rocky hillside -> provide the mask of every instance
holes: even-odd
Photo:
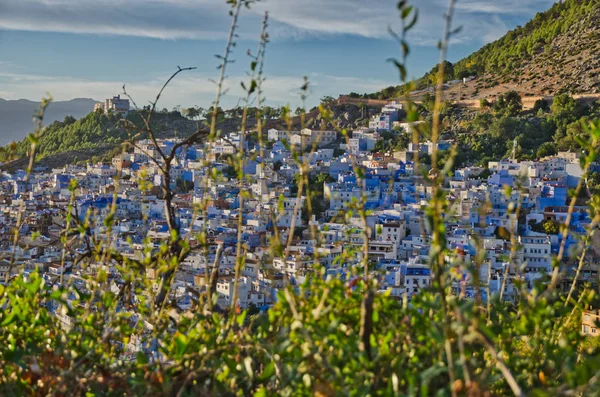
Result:
[[[561,93],[580,94],[600,94],[600,0],[566,0],[554,4],[549,10],[538,14],[524,26],[515,28],[496,41],[486,45],[478,51],[454,64],[447,63],[445,81],[449,82],[445,98],[453,100],[469,100],[494,97],[503,92],[514,89],[524,97],[541,96],[553,96]],[[437,67],[433,67],[431,71],[415,82],[417,91],[415,97],[423,96],[426,88],[435,85]],[[387,88],[371,96],[382,98],[398,97],[404,91],[401,86]],[[451,82],[470,77],[476,77],[465,84]]]
[[[563,3],[557,3],[547,13],[539,14],[523,28],[509,32],[505,37],[456,64],[454,72],[464,70],[463,74],[469,74],[468,66],[477,65],[477,78],[465,85],[459,84],[449,88],[448,92],[451,99],[467,99],[494,96],[509,89],[518,91],[523,96],[553,96],[561,93],[580,94],[600,94],[600,0],[568,0]]]

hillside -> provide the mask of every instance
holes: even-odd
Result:
[[[0,98],[0,145],[5,145],[13,141],[17,141],[23,139],[33,128],[32,117],[39,107],[40,103],[23,99],[17,100],[6,100]],[[63,120],[66,116],[71,116],[75,118],[80,118],[92,111],[96,101],[88,98],[78,98],[67,101],[55,101],[49,106],[45,115],[45,121],[48,125],[53,122]]]
[[[132,133],[124,128],[120,116],[111,114],[105,115],[99,112],[92,112],[77,120],[69,116],[62,121],[56,121],[47,126],[43,132],[39,141],[37,165],[55,167],[70,163],[77,159],[81,161],[103,156],[119,147],[119,145],[130,137]],[[162,138],[188,135],[197,129],[197,122],[186,119],[177,112],[157,113],[153,118],[152,127],[158,137]],[[9,161],[3,168],[22,168],[26,166],[26,157],[31,144],[27,138],[14,144],[0,150],[0,161]],[[135,112],[130,112],[126,119],[139,126],[143,125],[140,116]]]
[[[473,80],[466,83],[450,84],[446,90],[446,98],[453,100],[467,100],[494,97],[509,90],[515,90],[525,97],[532,96],[553,96],[561,93],[580,94],[600,94],[600,0],[567,0],[554,4],[549,10],[538,14],[524,26],[515,28],[496,41],[486,45],[476,52],[454,64],[447,63],[445,80],[449,82],[467,77],[474,76]],[[416,90],[425,90],[436,83],[436,66],[430,72],[414,82]],[[400,96],[404,91],[401,86],[387,88],[371,95],[376,98],[388,98]],[[425,92],[413,92],[413,96],[419,97]]]
[[[372,106],[360,106],[352,104],[339,104],[331,103],[326,106],[332,113],[332,119],[336,126],[340,128],[353,129],[357,128],[366,124],[370,116],[379,113],[382,107]],[[315,108],[304,114],[304,123],[300,116],[291,117],[291,130],[299,130],[302,128],[317,129],[334,129],[334,127],[325,122],[322,117],[319,109]],[[266,124],[266,128],[288,129],[288,121],[280,119],[273,119]]]
[[[130,132],[124,129],[120,116],[111,114],[107,116],[96,112],[92,112],[77,120],[69,116],[60,121],[55,121],[46,127],[41,137],[38,152],[38,165],[52,167],[62,166],[69,163],[103,157],[115,151],[121,143],[129,138]],[[197,130],[198,122],[187,119],[177,112],[155,113],[152,126],[158,138],[165,138],[177,136],[186,136]],[[355,105],[337,105],[331,104],[334,123],[339,127],[352,129],[364,124],[368,117],[376,112],[377,108],[360,107]],[[15,143],[0,149],[0,161],[7,162],[3,168],[19,169],[27,166],[27,154],[31,144],[27,138]],[[334,127],[325,125],[317,108],[307,113],[304,124],[299,116],[291,118],[291,129],[298,130],[304,127],[315,129],[325,128],[330,129]],[[222,117],[216,128],[223,133],[237,132],[242,121],[237,117]],[[275,118],[263,123],[265,133],[269,128],[288,129],[288,121]],[[135,112],[130,112],[126,118],[141,127],[141,117]],[[249,117],[247,125],[251,130],[256,124],[255,118]],[[55,106],[53,102],[49,107]]]

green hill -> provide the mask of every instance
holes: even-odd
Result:
[[[549,10],[537,14],[533,19],[523,26],[518,26],[499,39],[484,46],[479,50],[455,63],[447,62],[445,82],[475,75],[474,80],[466,84],[458,84],[448,88],[448,97],[455,100],[474,99],[497,95],[508,90],[515,90],[524,96],[553,95],[567,92],[573,94],[587,93],[591,94],[600,93],[600,58],[598,54],[600,50],[600,0],[567,0],[554,4]],[[414,81],[414,90],[422,90],[432,86],[436,82],[437,65],[422,77]],[[384,99],[400,96],[404,94],[403,86],[392,86],[370,95],[370,97]]]
[[[582,50],[583,41],[577,40],[570,40],[568,44],[569,50],[565,52],[561,46],[557,46],[554,40],[564,35],[570,35],[571,39],[586,38],[585,42],[594,41],[597,45],[599,37],[597,27],[600,0],[569,0],[556,3],[548,10],[538,14],[523,27],[518,26],[496,41],[486,45],[478,51],[454,64],[454,72],[456,79],[473,75],[481,75],[485,70],[499,75],[517,77],[519,68],[542,58],[546,59],[549,54],[560,63],[560,58],[576,50]]]
[[[100,157],[116,149],[122,143],[135,134],[137,130],[126,129],[124,121],[120,115],[112,114],[105,115],[100,112],[92,112],[78,120],[72,117],[67,117],[62,121],[56,121],[44,128],[40,138],[37,153],[41,165],[57,166],[71,162],[75,157],[79,160],[86,160],[95,157]],[[174,137],[176,133],[182,136],[189,134],[197,128],[197,123],[181,116],[179,112],[170,112],[166,113],[157,113],[153,116],[152,127],[158,137]],[[0,150],[0,161],[7,162],[7,166],[18,167],[24,166],[31,144],[27,138],[19,142],[14,143]],[[132,111],[125,118],[138,127],[142,127],[142,120],[138,112]],[[138,140],[145,137],[139,135]]]

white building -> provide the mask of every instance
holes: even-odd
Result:
[[[268,140],[271,141],[276,141],[274,142],[285,140],[283,139],[288,139],[288,135],[286,131],[282,130],[273,129],[269,129],[268,132]]]
[[[129,99],[124,99],[120,98],[120,94],[111,98],[107,98],[104,102],[100,102],[96,103],[94,107],[94,111],[98,110],[102,110],[106,114],[113,112],[127,113],[130,109]]]
[[[403,105],[396,102],[391,102],[391,103],[383,107],[380,114],[372,117],[369,123],[369,128],[379,131],[379,130],[388,131],[392,129],[394,122],[399,121],[399,112],[403,109]]]
[[[522,262],[525,266],[525,273],[540,273],[545,272],[547,273],[551,271],[551,242],[549,237],[545,235],[539,236],[519,236],[519,241],[522,246]]]
[[[410,264],[402,269],[402,282],[405,289],[407,295],[410,297],[419,293],[421,289],[427,288],[431,282],[431,271],[427,265],[415,264]]]
[[[324,186],[324,195],[329,201],[329,210],[341,210],[347,208],[360,200],[363,193],[365,196],[367,204],[373,203],[374,204],[379,202],[379,197],[380,189],[365,189],[363,190],[356,186],[337,183],[326,183]]]
[[[278,227],[291,227],[293,222],[295,227],[303,226],[302,213],[302,209],[305,198],[303,196],[298,204],[299,208],[298,207],[296,211],[296,206],[297,198],[293,197],[288,197],[283,200],[283,208],[279,211],[276,212],[276,222]]]
[[[402,240],[406,237],[406,222],[390,222],[383,224],[378,224],[376,228],[378,240],[383,241],[390,241],[401,245]]]
[[[322,146],[327,145],[333,142],[337,139],[337,135],[336,131],[312,130],[307,128],[300,131],[300,133],[294,132],[291,137],[291,144],[302,148],[303,149],[308,148],[316,142],[316,146]]]
[[[425,121],[406,122],[402,122],[398,121],[393,123],[393,128],[398,127],[402,128],[405,132],[412,132],[412,130],[415,126],[420,124],[424,122]]]

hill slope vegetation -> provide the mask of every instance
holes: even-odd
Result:
[[[120,114],[110,114],[106,115],[100,112],[92,112],[78,120],[73,117],[68,116],[62,121],[55,121],[46,127],[41,135],[37,152],[40,165],[59,166],[72,162],[75,158],[79,160],[86,160],[103,156],[115,149],[126,140],[130,138],[133,133],[124,127],[125,123]],[[197,127],[197,122],[186,119],[178,112],[159,112],[153,116],[152,127],[157,137],[166,138],[176,136],[184,136],[194,131]],[[23,159],[27,156],[31,142],[26,138],[19,142],[11,144],[0,151],[0,161],[14,161],[7,164],[10,168],[26,166]],[[142,126],[141,116],[136,112],[132,110],[125,119],[138,127]]]
[[[518,26],[499,39],[486,45],[479,50],[454,64],[447,62],[445,81],[450,81],[471,77],[476,77],[465,84],[455,84],[447,88],[447,98],[455,100],[464,100],[494,97],[503,92],[514,90],[524,96],[552,96],[563,93],[578,94],[600,94],[600,0],[566,0],[555,4],[548,10],[538,14],[524,26]],[[423,90],[433,86],[436,82],[437,66],[421,78],[414,81],[413,90]],[[369,96],[384,99],[401,96],[405,92],[403,86],[391,86]]]

